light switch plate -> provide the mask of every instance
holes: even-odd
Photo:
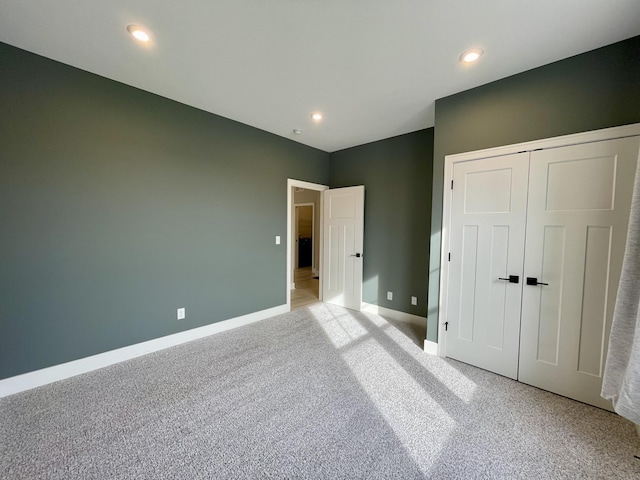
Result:
[[[276,245],[280,245],[281,243],[281,237],[276,235],[275,240]]]
[[[177,319],[180,320],[185,319],[186,317],[186,308],[178,308],[177,311]]]

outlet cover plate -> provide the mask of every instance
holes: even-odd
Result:
[[[180,320],[185,319],[186,317],[186,308],[178,308],[177,311],[177,319]]]

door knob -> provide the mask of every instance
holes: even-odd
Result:
[[[510,283],[513,283],[518,284],[519,282],[519,276],[517,275],[510,275],[508,276],[510,277],[506,278],[499,277],[498,280],[502,280],[507,281]]]
[[[548,283],[538,282],[537,278],[535,277],[527,277],[526,284],[529,285],[533,286],[542,285],[548,286],[549,285]]]

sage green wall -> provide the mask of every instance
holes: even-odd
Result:
[[[431,167],[433,151],[433,128],[431,128],[331,153],[330,184],[331,188],[359,185],[365,185],[364,255],[363,301],[396,310],[426,317],[427,299],[429,226],[431,203]],[[418,297],[418,305],[413,307],[410,303],[410,296]],[[392,302],[386,299],[386,291],[392,291],[394,295]]]
[[[329,154],[259,130],[0,43],[0,379],[286,303],[286,206],[288,177],[324,184],[329,182]],[[176,308],[186,307],[187,319],[176,321]],[[275,246],[275,235],[280,235],[284,243]]]
[[[633,123],[640,122],[640,36],[510,77],[435,101],[435,147],[433,167],[433,193],[431,226],[428,326],[427,339],[437,342],[440,259],[444,159],[446,155]]]

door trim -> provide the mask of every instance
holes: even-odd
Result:
[[[292,218],[295,213],[293,199],[292,188],[297,187],[321,192],[329,189],[329,186],[288,178],[287,181],[287,205],[286,216],[287,220],[286,253],[286,303],[287,311],[291,311],[291,286],[293,278],[292,275],[292,223]],[[322,274],[323,242],[320,240],[319,249],[318,270],[319,268],[320,283]],[[318,232],[319,238],[322,238],[323,232],[322,222],[320,222],[320,232]],[[320,202],[318,215],[322,215],[322,200]],[[322,292],[319,288],[319,300],[322,301]]]
[[[446,304],[449,273],[449,263],[448,258],[450,241],[449,234],[451,218],[451,183],[453,179],[453,167],[455,163],[486,158],[490,158],[541,149],[555,148],[640,135],[640,123],[627,125],[543,139],[445,156],[443,192],[442,231],[441,244],[439,301],[438,302],[439,316],[437,354],[442,357],[446,357],[446,337],[442,327],[447,317]]]

